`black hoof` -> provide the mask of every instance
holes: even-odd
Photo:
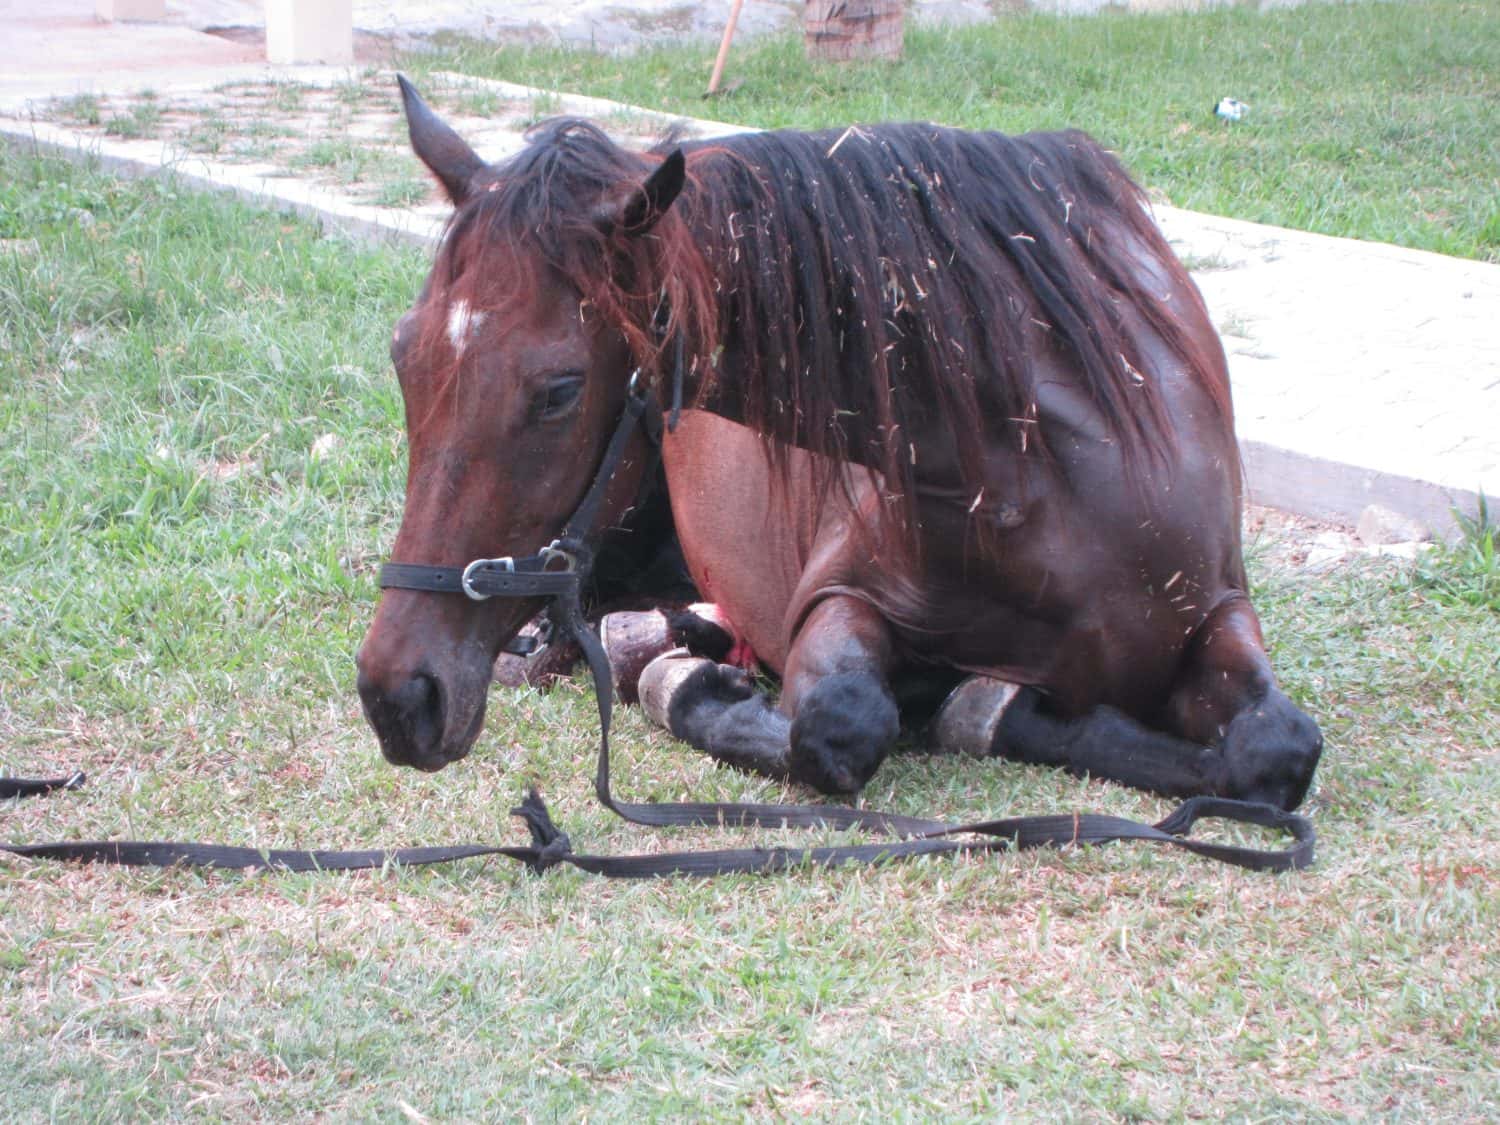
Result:
[[[654,721],[680,738],[691,738],[686,732],[695,713],[722,711],[725,707],[752,698],[755,689],[747,673],[740,669],[677,652],[669,652],[653,660],[640,674],[638,688],[641,706]]]

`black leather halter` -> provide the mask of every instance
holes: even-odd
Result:
[[[381,588],[399,588],[441,593],[461,593],[476,601],[497,597],[581,598],[582,587],[592,569],[594,528],[608,487],[623,462],[626,448],[637,427],[642,425],[654,451],[659,456],[662,419],[652,394],[642,387],[639,368],[631,376],[622,413],[589,488],[557,538],[536,553],[521,557],[476,558],[463,567],[387,562],[380,570],[378,581]]]

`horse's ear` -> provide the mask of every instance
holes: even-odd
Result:
[[[405,76],[397,74],[397,79],[401,92],[412,147],[415,153],[440,181],[451,201],[457,206],[473,192],[475,176],[487,166],[467,143],[449,126],[436,115]]]
[[[598,225],[608,233],[618,229],[631,236],[643,234],[650,230],[668,210],[681,191],[686,181],[685,158],[680,148],[670,153],[642,184],[629,194],[622,203],[603,205],[597,215]]]

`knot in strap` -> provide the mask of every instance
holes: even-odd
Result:
[[[527,862],[533,873],[540,874],[573,856],[571,842],[567,834],[556,827],[545,804],[537,789],[531,788],[523,800],[521,805],[511,810],[511,815],[522,819],[528,827],[536,853],[535,857]]]

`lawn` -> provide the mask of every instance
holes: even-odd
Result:
[[[736,43],[726,75],[740,84],[731,96],[703,100],[715,45],[661,48],[614,58],[582,51],[504,48],[453,39],[436,53],[412,56],[406,64],[416,71],[450,69],[618,99],[656,109],[762,127],[823,127],[861,121],[916,119],[1013,132],[1068,127],[1087,129],[1113,148],[1162,201],[1220,215],[1500,262],[1500,8],[1494,0],[1420,0],[1397,3],[1321,4],[1264,13],[1244,4],[1196,14],[1143,15],[1115,12],[1084,19],[1015,15],[989,25],[957,29],[907,28],[905,60],[898,65],[809,66],[796,36]],[[1244,122],[1218,121],[1212,108],[1225,95],[1251,106]]]
[[[1292,565],[1274,533],[1252,555],[1258,595],[1286,687],[1324,723],[1330,745],[1310,807],[1323,838],[1320,865],[1294,877],[1252,876],[1179,855],[1128,847],[701,883],[610,884],[561,869],[541,880],[499,863],[325,877],[122,871],[0,860],[0,1095],[12,1119],[310,1116],[546,1119],[561,1116],[1082,1117],[1198,1114],[1478,1118],[1492,1110],[1500,1032],[1496,732],[1500,616],[1483,596],[1493,554],[1407,564],[1369,561],[1318,574]],[[352,654],[373,607],[372,573],[398,518],[403,466],[400,404],[383,352],[389,325],[420,282],[424,263],[410,252],[357,250],[297,222],[154,183],[124,183],[61,164],[7,154],[0,161],[0,771],[33,774],[88,769],[88,790],[5,807],[5,838],[196,838],[251,845],[364,846],[525,838],[506,814],[527,782],[538,782],[581,851],[728,843],[730,833],[668,839],[612,820],[591,803],[592,704],[581,680],[550,695],[499,693],[474,757],[435,777],[400,772],[382,763],[352,693]],[[867,796],[872,805],[959,817],[1079,808],[1156,818],[1168,805],[1140,794],[1013,766],[907,758],[888,764]],[[620,725],[621,789],[636,797],[781,797],[778,787],[714,769],[626,714]]]

